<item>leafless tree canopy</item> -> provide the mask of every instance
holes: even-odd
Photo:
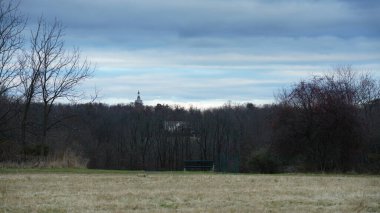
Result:
[[[375,79],[368,74],[359,74],[349,66],[337,68],[334,73],[323,76],[315,76],[309,80],[298,83],[292,89],[283,91],[279,97],[280,103],[280,108],[276,123],[277,143],[277,148],[285,159],[296,161],[299,160],[306,161],[309,169],[326,171],[327,170],[347,170],[352,169],[353,162],[357,161],[363,148],[371,136],[368,131],[369,113],[366,109],[369,107],[375,107],[374,102],[379,99],[379,92],[378,85]]]
[[[51,105],[59,98],[72,98],[77,97],[77,93],[75,91],[75,87],[82,81],[90,77],[90,66],[86,60],[81,60],[80,54],[78,49],[68,50],[64,48],[63,31],[62,24],[56,20],[51,24],[47,23],[42,17],[38,22],[38,26],[36,30],[32,32],[31,46],[30,63],[31,69],[39,73],[39,81],[40,89],[42,94],[41,99],[44,103]]]
[[[18,72],[20,69],[17,63],[17,54],[21,47],[23,43],[23,39],[21,34],[25,26],[25,20],[23,16],[18,12],[18,1],[0,0],[0,96],[10,90],[14,88],[18,85],[18,81],[16,79],[18,76]]]

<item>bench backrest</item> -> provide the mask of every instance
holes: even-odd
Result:
[[[185,171],[192,170],[198,170],[202,171],[213,170],[214,168],[214,162],[210,160],[187,160],[189,161],[184,161],[184,169]]]

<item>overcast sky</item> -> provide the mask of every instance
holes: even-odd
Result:
[[[348,64],[359,70],[371,71],[380,77],[380,1],[374,0],[260,0],[114,0],[22,0],[21,9],[29,18],[29,27],[33,27],[39,16],[43,15],[49,20],[56,18],[62,22],[65,27],[65,38],[67,47],[75,46],[80,48],[83,55],[96,64],[96,70],[93,78],[82,85],[82,89],[90,91],[95,86],[100,90],[101,102],[112,103],[129,103],[135,99],[139,89],[143,100],[147,104],[165,103],[174,104],[192,104],[200,107],[221,105],[229,100],[239,103],[251,102],[258,104],[274,102],[273,94],[285,87],[312,74],[330,72],[334,67]]]

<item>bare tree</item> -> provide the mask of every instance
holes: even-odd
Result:
[[[368,103],[372,103],[376,98],[379,91],[375,80],[368,75],[362,74],[358,75],[350,66],[344,66],[336,69],[335,73],[322,76],[315,76],[311,79],[307,81],[302,81],[294,86],[290,91],[283,92],[280,96],[279,112],[276,123],[277,141],[277,147],[284,158],[293,160],[298,156],[306,165],[312,169],[324,171],[329,170],[340,170],[345,171],[354,168],[354,163],[358,161],[358,154],[365,145],[364,143],[367,133],[363,130],[368,129],[364,125],[366,120],[361,118],[361,111]]]
[[[43,107],[42,132],[42,144],[47,146],[46,141],[47,133],[57,122],[49,123],[49,116],[56,101],[62,98],[65,98],[71,100],[80,96],[75,89],[80,82],[90,77],[91,73],[89,64],[86,60],[82,60],[78,49],[73,49],[71,52],[65,49],[63,37],[63,26],[56,19],[52,24],[48,23],[42,18],[40,18],[38,24],[37,29],[32,32],[31,45],[31,51],[28,57],[29,59],[29,65],[32,73],[37,75],[38,86],[35,92],[39,92],[38,101],[42,101]]]

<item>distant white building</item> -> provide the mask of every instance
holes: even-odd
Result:
[[[193,130],[188,122],[184,121],[164,121],[164,129],[168,132],[177,135],[185,137],[189,137],[191,143],[192,142],[198,142],[200,139],[197,133],[193,131]]]
[[[138,90],[137,97],[137,98],[134,103],[136,107],[137,106],[142,106],[143,104],[143,102],[140,97],[140,93]]]
[[[187,122],[181,121],[164,121],[164,129],[170,132],[174,132],[183,130],[183,129],[187,128],[188,125]]]

